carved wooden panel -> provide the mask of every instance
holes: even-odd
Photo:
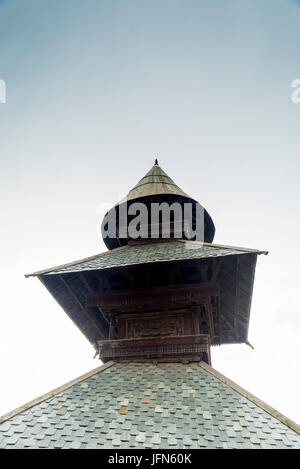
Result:
[[[157,313],[131,314],[120,314],[115,317],[118,327],[120,339],[124,339],[150,337],[181,336],[185,334],[189,334],[192,332],[191,327],[192,316],[188,311],[168,312],[161,311]]]
[[[196,361],[203,360],[210,364],[210,348],[208,336],[202,335],[183,335],[185,336],[155,337],[132,339],[126,339],[98,341],[99,351],[99,357],[105,361],[109,359],[114,360],[139,360],[176,361]]]
[[[135,321],[128,321],[128,338],[135,338],[165,336],[176,335],[183,335],[184,326],[182,317],[174,317],[169,319],[159,317],[161,318],[152,319],[148,320],[144,318],[143,320]]]
[[[185,307],[195,302],[206,299],[218,294],[218,285],[208,282],[200,284],[191,284],[184,286],[152,288],[151,290],[129,290],[125,291],[100,293],[87,295],[86,304],[87,307],[98,306],[104,311],[118,311],[123,312],[136,311],[142,308],[149,307],[154,308],[155,306],[160,307]]]

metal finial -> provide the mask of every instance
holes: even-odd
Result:
[[[155,165],[158,165],[158,159],[155,159]]]

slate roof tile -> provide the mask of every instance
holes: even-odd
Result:
[[[203,370],[195,363],[185,365],[177,363],[155,365],[139,363],[133,364],[116,364],[87,379],[83,383],[74,385],[57,395],[12,417],[0,425],[0,447],[9,448],[150,448],[270,448],[300,448],[300,436],[294,431],[208,372]],[[143,405],[142,398],[151,387],[151,402]],[[128,409],[132,409],[125,415],[118,414],[121,404]],[[57,407],[58,402],[63,403],[63,407]],[[173,389],[168,393],[164,393],[166,389]],[[183,397],[187,393],[189,398]]]
[[[127,245],[121,248],[113,249],[88,258],[70,263],[63,266],[53,268],[31,274],[32,275],[49,275],[65,273],[88,271],[89,270],[101,270],[109,268],[118,267],[157,262],[168,262],[173,260],[198,259],[212,257],[221,257],[231,255],[240,255],[244,253],[249,253],[254,252],[257,254],[262,252],[251,250],[207,244],[192,242],[173,241],[167,243],[163,242],[132,245]]]

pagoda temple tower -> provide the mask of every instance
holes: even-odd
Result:
[[[215,226],[209,213],[192,197],[179,188],[158,164],[156,159],[154,166],[122,200],[106,214],[102,223],[102,231],[108,251],[94,256],[27,275],[38,277],[58,303],[91,343],[95,353],[104,364],[98,368],[0,418],[0,448],[155,448],[300,448],[299,426],[222,375],[212,368],[211,351],[214,346],[248,343],[248,328],[257,256],[267,252],[257,250],[213,244]]]

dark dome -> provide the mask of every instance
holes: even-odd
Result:
[[[128,244],[131,236],[124,237],[120,236],[121,227],[119,220],[119,215],[123,207],[127,203],[127,209],[136,202],[141,202],[148,208],[153,204],[160,204],[165,202],[170,206],[175,202],[179,203],[182,207],[187,203],[192,204],[193,216],[194,221],[197,205],[203,209],[204,219],[204,223],[202,241],[210,243],[213,241],[215,230],[214,224],[210,216],[206,210],[202,208],[198,202],[179,188],[174,182],[162,169],[158,164],[156,159],[155,165],[150,170],[127,195],[124,199],[123,199],[105,215],[102,224],[102,234],[104,242],[109,249],[113,249]],[[107,219],[114,220],[114,216],[116,219],[115,223],[116,233],[114,237],[110,237],[104,236],[107,226]],[[128,225],[132,217],[128,216]],[[152,226],[150,217],[148,226]],[[170,234],[170,239],[174,239],[174,235]],[[157,238],[161,238],[160,234]],[[153,241],[153,237],[149,238]]]

